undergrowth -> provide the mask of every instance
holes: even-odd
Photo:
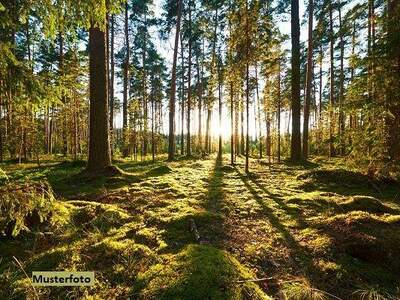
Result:
[[[250,160],[251,175],[244,174],[242,161],[239,157],[235,166],[228,165],[228,157],[218,161],[215,156],[202,159],[184,159],[174,162],[133,162],[129,160],[120,160],[115,162],[124,172],[108,178],[79,178],[85,162],[49,162],[41,167],[31,164],[3,164],[1,195],[0,280],[0,299],[22,299],[35,297],[27,277],[12,257],[16,257],[26,272],[50,270],[96,270],[96,284],[92,287],[56,288],[36,288],[40,298],[135,299],[261,299],[270,297],[290,299],[397,299],[399,288],[400,205],[398,184],[371,178],[355,170],[347,170],[341,162],[318,160],[304,165],[268,164],[263,161]]]

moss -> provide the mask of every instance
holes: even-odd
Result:
[[[172,169],[170,167],[166,166],[159,166],[146,172],[146,176],[151,177],[160,176],[171,173],[172,171]]]
[[[146,298],[167,299],[240,299],[244,298],[244,293],[252,295],[252,299],[269,299],[254,283],[249,282],[245,283],[235,283],[235,281],[252,278],[252,274],[235,259],[226,252],[217,249],[213,247],[202,245],[189,245],[176,255],[165,256],[163,263],[157,264],[152,267],[146,272],[139,274],[138,281],[139,282],[135,288],[141,296]]]
[[[286,299],[291,300],[321,300],[330,299],[324,292],[313,287],[308,283],[306,282],[295,282],[291,283],[288,283],[284,284],[283,291]]]
[[[369,212],[374,213],[391,213],[395,211],[389,207],[384,205],[382,202],[377,199],[373,197],[365,196],[352,196],[348,201],[344,202],[339,205],[344,211],[352,211],[357,210]]]
[[[75,270],[98,270],[96,286],[88,288],[56,288],[39,290],[43,298],[78,298],[109,299],[113,298],[172,299],[254,299],[265,296],[261,289],[279,299],[287,289],[283,282],[301,277],[300,285],[291,289],[314,291],[317,289],[330,292],[344,299],[350,299],[358,284],[377,287],[394,295],[398,282],[399,265],[400,209],[396,187],[384,182],[376,183],[381,193],[366,182],[362,174],[345,169],[339,160],[325,161],[320,159],[317,165],[268,164],[268,168],[257,160],[250,159],[252,177],[244,174],[244,160],[239,157],[234,168],[226,168],[229,156],[217,161],[213,155],[199,160],[184,159],[167,164],[163,161],[135,162],[123,159],[116,164],[129,173],[107,178],[93,178],[89,180],[78,180],[76,176],[85,167],[81,164],[68,162],[58,166],[56,161],[46,162],[40,169],[33,164],[7,165],[2,166],[12,184],[25,181],[47,180],[55,191],[54,212],[37,234],[27,233],[12,239],[3,239],[0,243],[0,251],[4,258],[0,260],[0,298],[10,298],[12,293],[5,294],[5,289],[11,289],[16,298],[30,296],[23,273],[13,264],[12,254],[16,256],[28,270],[39,268]],[[235,281],[262,277],[273,278],[264,281],[239,283]],[[196,239],[191,227],[193,220],[201,239]],[[36,236],[40,237],[39,241],[35,247]],[[166,166],[171,170],[163,174]],[[313,175],[298,177],[304,173]],[[308,183],[308,191],[302,188]],[[373,253],[378,248],[379,256]],[[233,256],[239,258],[241,265]]]

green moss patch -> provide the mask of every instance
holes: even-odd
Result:
[[[251,282],[241,283],[236,282],[245,279],[253,279],[252,274],[228,253],[210,246],[202,245],[189,245],[176,255],[169,256],[165,256],[163,262],[155,265],[146,272],[139,274],[138,278],[139,284],[135,287],[139,292],[140,296],[147,299],[247,299],[269,299],[258,287],[257,285]]]

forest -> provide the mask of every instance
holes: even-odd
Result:
[[[265,299],[312,300],[330,299],[389,300],[400,299],[400,0],[11,0],[0,0],[0,299]],[[94,272],[94,284],[79,286],[35,285],[33,273],[47,271]]]

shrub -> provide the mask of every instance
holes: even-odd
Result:
[[[29,231],[36,226],[43,223],[51,217],[55,203],[55,199],[51,187],[45,182],[26,182],[21,184],[17,184],[15,183],[8,183],[3,187],[0,188],[0,234],[3,235],[16,237],[21,231]]]

